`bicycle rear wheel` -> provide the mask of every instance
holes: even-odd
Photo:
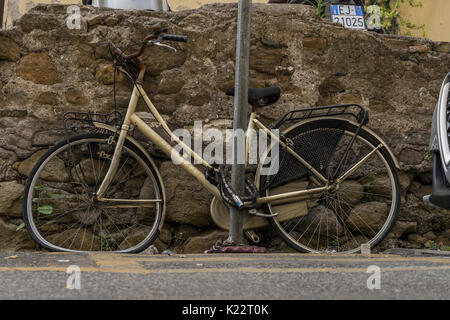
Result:
[[[400,199],[400,191],[399,182],[394,162],[388,151],[377,137],[362,128],[343,163],[342,170],[335,176],[336,169],[341,161],[349,143],[355,135],[358,126],[342,119],[321,119],[298,124],[286,130],[284,136],[291,141],[293,150],[302,157],[333,184],[333,179],[341,176],[366,156],[371,155],[360,167],[349,175],[336,189],[323,191],[296,199],[288,203],[279,204],[274,201],[265,204],[265,211],[270,214],[278,213],[278,217],[268,219],[276,232],[293,248],[300,252],[325,253],[358,253],[362,244],[368,244],[373,248],[382,241],[392,228],[398,214]],[[280,161],[278,173],[271,175],[259,175],[256,180],[262,197],[288,192],[313,189],[326,185],[320,181],[309,170],[285,150],[280,149],[278,160]]]
[[[112,200],[106,203],[95,201],[92,195],[97,191],[110,165],[115,145],[111,141],[108,134],[83,134],[60,142],[43,155],[31,172],[26,185],[23,203],[23,214],[26,227],[33,239],[41,246],[51,251],[97,251],[140,252],[149,246],[157,237],[162,223],[164,202],[162,188],[156,169],[151,162],[134,144],[126,139],[117,172],[103,197]],[[143,205],[116,203],[113,199],[154,201],[155,203]]]

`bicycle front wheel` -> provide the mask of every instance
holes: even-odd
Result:
[[[23,203],[23,212],[26,228],[34,240],[41,246],[51,251],[96,251],[139,252],[145,249],[157,238],[163,218],[163,197],[162,186],[155,168],[152,163],[134,144],[127,140],[124,145],[118,169],[103,197],[111,200],[107,202],[97,202],[93,196],[100,186],[109,168],[114,151],[114,146],[108,134],[83,134],[60,142],[43,155],[32,170],[26,185]]]
[[[362,244],[368,244],[372,248],[379,244],[392,228],[398,214],[400,199],[399,181],[394,162],[389,152],[378,138],[363,128],[357,133],[358,126],[344,119],[320,119],[295,125],[284,132],[285,138],[290,142],[291,148],[314,168],[330,181],[331,189],[317,192],[293,199],[289,202],[272,201],[265,204],[265,210],[270,214],[278,213],[277,217],[269,219],[276,232],[293,248],[301,252],[324,253],[354,253],[359,252]],[[257,183],[261,191],[261,198],[294,191],[319,189],[327,185],[284,149],[280,149],[278,157],[279,169],[276,174],[257,176]],[[339,184],[337,179],[345,174],[349,173]],[[350,145],[347,156],[343,156]],[[354,138],[354,144],[349,144]],[[337,170],[340,163],[341,169]]]

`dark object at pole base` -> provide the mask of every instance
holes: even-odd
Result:
[[[206,250],[205,253],[260,253],[267,253],[267,249],[263,247],[252,246],[246,245],[238,245],[234,243],[227,241],[218,240],[213,246],[211,250]]]

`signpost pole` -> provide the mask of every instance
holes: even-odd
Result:
[[[245,161],[242,161],[242,156],[245,160],[245,131],[247,126],[248,108],[248,84],[249,68],[251,24],[251,0],[239,0],[238,7],[237,41],[236,56],[235,93],[234,103],[233,146],[232,187],[238,195],[243,195],[245,188]],[[238,244],[243,244],[243,212],[235,208],[230,208],[230,224],[228,241]]]
[[[0,0],[0,29],[4,28],[3,27],[3,20],[4,12],[5,2],[4,0]]]

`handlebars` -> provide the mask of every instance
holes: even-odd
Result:
[[[188,39],[187,36],[178,35],[166,34],[162,34],[161,39],[163,41],[170,41],[183,42],[187,42]]]
[[[158,44],[162,41],[170,41],[183,42],[187,42],[188,40],[187,36],[177,35],[164,33],[168,31],[158,26],[154,28],[154,33],[146,37],[142,42],[141,48],[136,52],[128,55],[118,48],[110,41],[109,42],[110,46],[117,56],[125,60],[131,60],[136,63],[139,68],[143,68],[144,66],[142,62],[139,58],[142,54],[146,48],[148,44]]]

